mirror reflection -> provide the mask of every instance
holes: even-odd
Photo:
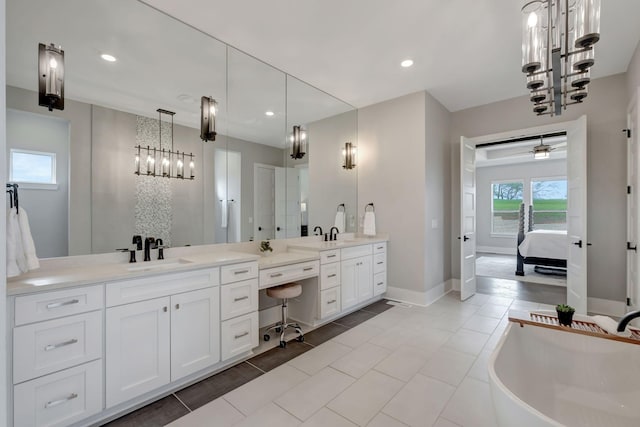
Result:
[[[7,160],[30,154],[55,156],[54,181],[35,183],[36,178],[20,180],[21,204],[28,212],[39,258],[115,251],[131,245],[133,234],[161,238],[166,247],[305,236],[318,224],[326,231],[335,224],[338,206],[344,204],[344,231],[356,231],[356,170],[342,169],[342,146],[357,139],[356,112],[351,106],[240,51],[134,0],[84,1],[7,0]],[[52,112],[38,106],[37,51],[39,43],[55,43],[65,50],[65,110]],[[194,180],[171,179],[134,173],[136,146],[164,149],[193,155]],[[209,95],[217,101],[215,142],[203,142],[200,138],[200,97]],[[307,137],[306,154],[300,158],[291,158],[293,126],[299,126]],[[158,108],[175,114],[159,118]],[[144,152],[137,161],[146,167]],[[103,60],[103,55],[111,55],[115,61]]]

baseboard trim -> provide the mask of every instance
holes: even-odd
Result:
[[[395,301],[401,302],[423,307],[430,305],[454,289],[452,289],[454,279],[450,279],[437,285],[425,292],[415,291],[402,288],[389,286],[385,295],[385,298]]]
[[[476,252],[489,253],[495,254],[510,255],[515,256],[516,252],[515,248],[498,247],[486,246],[477,246],[476,248]]]
[[[452,283],[451,288],[454,291],[458,291],[458,293],[461,289],[461,280],[456,278],[452,278],[451,280],[450,278],[451,285]]]
[[[588,297],[587,302],[588,308],[588,312],[612,316],[620,317],[624,316],[626,311],[626,307],[624,302],[605,299],[596,298],[592,297]]]

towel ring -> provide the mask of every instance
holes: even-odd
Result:
[[[337,206],[337,212],[346,212],[345,204],[343,203],[342,203]],[[341,207],[342,209],[342,210],[340,209]]]
[[[367,212],[367,208],[371,207],[371,212],[375,212],[374,204],[372,203],[370,203],[365,206],[365,212]]]

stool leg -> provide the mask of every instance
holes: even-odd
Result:
[[[285,297],[285,299],[283,299],[282,310],[282,326],[280,340],[280,347],[286,347],[285,334],[287,323],[287,305],[288,301]]]

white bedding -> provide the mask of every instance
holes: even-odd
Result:
[[[518,248],[522,257],[550,258],[566,260],[568,255],[568,240],[566,231],[546,230],[534,230],[526,234],[525,238]]]

